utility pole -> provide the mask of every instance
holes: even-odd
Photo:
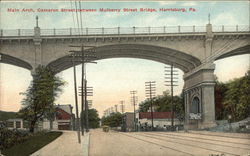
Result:
[[[1,72],[1,68],[2,64],[1,63],[2,59],[2,55],[0,53],[0,92],[3,93],[1,87],[2,89],[1,85],[2,87],[1,74],[2,76]],[[0,104],[2,102],[3,96],[1,93],[0,98]],[[0,154],[1,154],[1,153],[0,152]]]
[[[136,131],[136,113],[135,115],[136,111],[135,113],[135,108],[138,98],[138,97],[134,95],[137,94],[137,91],[133,90],[134,91],[130,91],[131,97],[131,102],[134,107],[134,131]]]
[[[92,108],[93,102],[92,100],[87,100],[88,107],[91,108]]]
[[[150,99],[151,115],[151,122],[152,126],[151,128],[152,132],[154,130],[153,117],[154,119],[153,114],[153,107],[152,109],[153,105],[152,107],[153,103],[153,97],[155,96],[156,92],[156,82],[154,81],[147,81],[149,82],[145,82],[145,87],[146,97]]]
[[[86,132],[89,132],[89,123],[88,120],[89,122],[88,115],[88,111],[87,96],[87,81],[85,77],[84,93],[84,97],[85,111],[85,124]],[[83,89],[82,90],[83,92]]]
[[[73,66],[74,80],[74,88],[75,98],[76,112],[76,118],[77,118],[76,122],[77,126],[76,125],[77,129],[78,141],[78,143],[81,143],[80,132],[80,126],[78,112],[78,105],[77,90],[77,86],[76,75],[75,60],[75,54],[71,55],[73,56],[72,62]]]
[[[126,131],[126,128],[124,122],[125,115],[124,117],[125,107],[123,99],[121,102],[120,100],[120,104],[122,105],[120,105],[122,116],[122,125],[121,128],[122,126],[122,131]]]
[[[83,92],[84,94],[83,90],[84,90],[83,86],[85,86],[84,82],[85,72],[85,68],[84,66],[85,62],[84,58],[85,60],[84,53],[84,48],[82,44],[81,49],[82,67],[82,71],[81,84],[82,88],[81,86],[81,115],[82,113],[81,118],[82,134],[83,135],[84,135],[83,116],[85,101],[84,95]]]
[[[95,46],[89,46],[79,45],[81,46],[75,45],[70,45],[70,47],[74,47],[81,48],[81,50],[79,51],[69,51],[72,52],[81,58],[82,69],[82,73],[81,86],[82,86],[81,91],[81,114],[83,114],[84,108],[85,107],[85,121],[87,128],[87,133],[88,131],[88,106],[86,104],[86,99],[85,95],[86,94],[87,94],[86,89],[87,82],[86,78],[85,69],[85,63],[97,63],[90,60],[92,60],[98,59],[92,54],[92,55],[89,53],[94,51],[91,49],[86,49],[85,51],[85,48],[95,48]],[[83,116],[81,116],[81,125],[82,135],[84,135],[84,129]],[[85,94],[84,95],[84,90],[85,92]]]
[[[120,104],[121,111],[122,115],[125,111],[125,107],[124,103],[126,103],[124,101],[120,101],[121,106]]]
[[[85,81],[84,92],[83,94],[82,91],[82,87],[79,87],[80,91],[81,89],[79,96],[85,95],[84,96],[85,108],[85,124],[86,132],[89,132],[89,128],[88,115],[86,115],[88,113],[89,105],[87,98],[89,96],[93,96],[93,87],[88,87],[87,85],[87,81]]]
[[[175,71],[172,63],[170,67],[165,67],[165,76],[168,76],[164,78],[167,80],[165,82],[167,83],[166,86],[170,86],[171,88],[171,128],[173,132],[174,129],[174,120],[175,110],[175,106],[173,100],[173,87],[175,86],[179,86],[175,83],[179,82],[177,81],[178,79],[178,72],[176,69]],[[174,77],[175,76],[177,77]]]
[[[131,97],[131,102],[134,107],[134,131],[136,131],[136,123],[135,110],[135,106],[137,102],[138,98],[137,100],[138,97],[134,95],[137,94],[137,91],[135,90],[132,91],[130,91]]]
[[[118,111],[117,106],[119,105],[115,105],[115,113],[119,112]]]

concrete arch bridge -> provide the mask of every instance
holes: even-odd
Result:
[[[200,27],[193,26],[189,27],[146,27],[142,28],[138,27],[126,28],[121,27],[113,28],[85,28],[80,31],[77,29],[41,29],[37,26],[31,30],[27,29],[9,30],[0,30],[0,62],[10,64],[25,68],[32,71],[39,65],[50,66],[58,72],[62,71],[68,68],[72,67],[72,62],[68,52],[73,49],[68,45],[79,45],[83,44],[87,46],[95,46],[95,54],[98,59],[115,58],[123,57],[148,59],[166,64],[171,64],[184,71],[184,82],[185,110],[186,114],[185,121],[185,127],[194,129],[210,127],[214,125],[215,118],[214,87],[215,83],[214,74],[215,66],[213,62],[218,59],[235,55],[246,54],[250,54],[250,30],[249,26],[212,26],[212,24]],[[199,115],[197,119],[192,115]],[[198,107],[195,109],[191,108]]]

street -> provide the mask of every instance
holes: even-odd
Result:
[[[197,131],[183,132],[130,132],[128,133],[111,131],[107,133],[104,132],[100,129],[90,131],[90,141],[89,156],[167,156],[196,155],[200,156],[231,155],[244,155],[248,156],[250,153],[250,134],[240,134],[218,133]]]

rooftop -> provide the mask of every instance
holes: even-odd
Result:
[[[171,118],[171,114],[173,113],[169,112],[153,112],[153,118],[156,119],[166,119]],[[144,118],[148,119],[151,119],[151,112],[140,112],[139,115],[139,119],[146,119]]]

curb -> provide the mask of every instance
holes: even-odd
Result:
[[[82,142],[83,140],[82,144],[83,152],[83,156],[89,156],[89,144],[90,138],[89,140],[90,136],[90,133],[85,133],[84,137],[83,135],[82,138]]]

